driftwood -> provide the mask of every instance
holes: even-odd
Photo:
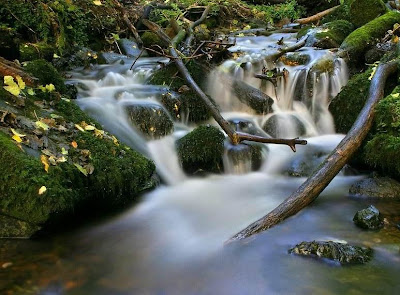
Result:
[[[384,89],[387,78],[398,70],[398,62],[394,61],[388,63],[379,65],[372,80],[367,101],[349,132],[330,155],[325,160],[321,165],[319,169],[312,174],[301,186],[276,208],[229,239],[226,243],[229,243],[246,238],[266,230],[298,212],[313,202],[332,180],[358,149],[372,126],[375,110],[377,104],[384,94]]]
[[[233,144],[237,144],[245,140],[267,143],[284,144],[288,145],[293,151],[296,151],[296,144],[306,145],[307,143],[305,140],[293,139],[279,139],[265,138],[253,135],[237,132],[233,130],[228,121],[225,120],[217,108],[210,99],[201,89],[192,77],[184,64],[182,59],[176,48],[176,45],[185,38],[186,32],[182,29],[172,41],[159,26],[148,20],[143,20],[143,24],[158,35],[163,41],[169,45],[169,49],[171,56],[173,56],[177,67],[182,76],[199,97],[200,97],[205,104],[215,120],[229,137]]]
[[[295,23],[303,24],[307,24],[318,21],[325,16],[328,15],[341,6],[339,5],[333,7],[318,13],[309,17],[295,20]]]

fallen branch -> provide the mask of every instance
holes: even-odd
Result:
[[[327,157],[318,170],[313,173],[301,186],[276,208],[229,239],[226,244],[249,237],[266,230],[295,214],[313,202],[328,185],[360,146],[372,126],[376,105],[383,96],[386,79],[398,70],[398,62],[394,61],[388,63],[379,65],[373,78],[371,83],[368,100],[359,115],[349,132],[338,145],[332,153]]]
[[[2,57],[0,57],[0,76],[12,76],[16,79],[16,76],[20,76],[27,86],[36,86],[38,80],[34,77],[33,77],[28,74],[17,64],[13,62],[7,60]]]
[[[325,16],[330,14],[338,8],[341,6],[339,5],[333,7],[318,13],[309,17],[305,18],[298,19],[293,22],[301,24],[306,24],[318,21]]]
[[[305,36],[296,43],[288,47],[282,48],[277,49],[276,51],[266,56],[265,59],[268,61],[274,62],[275,61],[279,58],[285,54],[289,52],[293,52],[305,46],[308,36]]]
[[[191,22],[188,29],[188,36],[186,40],[185,41],[185,47],[186,45],[189,49],[191,47],[194,39],[194,28],[204,22],[208,15],[211,8],[210,4],[209,6],[206,7],[202,14],[200,18],[194,22]]]
[[[201,89],[191,76],[177,50],[176,45],[183,40],[186,34],[184,30],[182,30],[171,40],[159,26],[148,20],[143,20],[143,24],[147,26],[149,29],[158,34],[161,39],[169,45],[170,54],[174,57],[176,66],[183,77],[197,95],[200,97],[207,107],[214,119],[229,137],[233,144],[237,144],[245,140],[262,142],[266,143],[285,144],[292,148],[295,152],[294,144],[306,144],[306,141],[300,141],[296,139],[281,139],[263,138],[243,133],[239,133],[233,130],[228,121],[223,118],[218,109],[209,98]]]

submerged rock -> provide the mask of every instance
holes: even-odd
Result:
[[[400,183],[397,181],[388,177],[372,177],[363,179],[355,183],[350,187],[349,192],[350,194],[358,196],[362,196],[374,198],[389,198],[394,199],[392,198],[400,199]]]
[[[219,173],[223,171],[222,159],[224,148],[224,142],[225,136],[218,128],[208,125],[204,125],[198,127],[176,142],[177,150],[180,161],[185,172],[189,174],[194,174],[200,171],[215,173]]]
[[[173,130],[173,123],[169,116],[162,106],[155,104],[144,103],[142,104],[137,104],[129,105],[125,107],[129,118],[135,127],[144,134],[148,138],[156,139],[164,136],[170,134]]]
[[[302,242],[298,244],[293,248],[288,251],[291,253],[306,256],[321,258],[324,258],[338,262],[342,264],[362,264],[368,262],[372,257],[373,252],[372,249],[358,246],[354,246],[346,244],[330,241],[325,242],[323,241],[314,241],[310,242]]]
[[[358,226],[364,229],[378,229],[383,227],[383,221],[380,215],[380,213],[378,209],[372,205],[371,204],[368,208],[364,209],[361,210],[356,213],[353,219],[354,223]]]
[[[233,119],[229,119],[228,121],[235,131],[240,132],[246,133],[259,136],[267,136],[267,134],[253,123],[251,120],[247,120],[242,118],[235,118]]]
[[[275,138],[280,138],[290,136],[302,136],[306,134],[306,128],[304,124],[294,115],[290,114],[278,113],[280,114],[274,114],[267,119],[262,128],[268,134]]]
[[[225,155],[227,162],[224,163],[225,172],[232,173],[244,173],[258,170],[261,166],[263,157],[262,152],[262,145],[253,143],[249,144],[241,143],[242,144],[233,145],[229,140],[225,140]],[[225,167],[228,165],[230,167]]]
[[[257,114],[269,114],[272,110],[272,104],[274,103],[273,99],[258,89],[249,85],[242,81],[235,79],[232,84],[232,88],[238,99],[243,103],[247,105],[253,109]]]

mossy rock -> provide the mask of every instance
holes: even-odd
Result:
[[[400,23],[400,13],[395,11],[391,11],[369,22],[368,23],[352,32],[343,42],[340,47],[339,55],[343,57],[348,57],[350,60],[350,64],[354,65],[359,64],[364,62],[364,58],[365,52],[369,50],[375,43],[376,45],[378,39],[382,38],[385,34],[387,30],[392,29],[395,23]]]
[[[135,127],[146,137],[150,139],[157,139],[172,133],[173,129],[173,123],[166,111],[160,105],[143,103],[144,104],[140,104],[128,105],[125,108],[127,112],[128,117]]]
[[[153,45],[157,45],[162,47],[165,45],[164,43],[156,33],[148,31],[147,31],[143,33],[141,37],[143,44],[143,46],[151,48]]]
[[[228,120],[229,123],[235,131],[240,132],[246,133],[259,136],[266,136],[265,132],[263,130],[256,126],[254,122],[250,120],[242,119],[244,118],[232,118]]]
[[[338,48],[348,35],[353,31],[354,27],[351,23],[345,20],[338,20],[327,23],[322,26],[322,31],[315,34],[315,39],[314,46],[325,49],[334,48]]]
[[[40,59],[29,62],[24,69],[29,73],[35,77],[39,79],[39,83],[43,85],[53,84],[58,92],[63,93],[67,90],[64,79],[52,64],[43,59]]]
[[[375,206],[371,205],[367,208],[361,210],[356,213],[353,219],[353,221],[359,228],[374,230],[379,229],[383,227],[383,219],[380,214],[379,210],[378,210]]]
[[[350,187],[349,192],[352,196],[359,197],[364,197],[382,199],[396,199],[400,200],[400,183],[392,178],[386,177],[382,177],[376,176],[375,172],[372,177],[370,177],[360,180],[355,183]]]
[[[41,229],[40,228],[40,227],[34,224],[33,224],[20,220],[8,216],[2,215],[0,213],[0,237],[5,238],[27,238],[31,237],[34,233]]]
[[[289,66],[304,65],[309,63],[310,61],[310,57],[308,54],[304,54],[296,52],[294,53],[289,53],[279,58],[279,62],[280,61],[284,64]]]
[[[367,262],[371,260],[373,252],[372,249],[368,248],[330,241],[313,241],[311,242],[302,242],[293,248],[289,250],[289,253],[305,256],[321,258],[324,258],[338,262],[341,264],[362,264]]]
[[[331,102],[329,106],[329,110],[332,114],[335,122],[336,132],[341,133],[347,133],[355,121],[359,113],[363,107],[366,101],[369,91],[371,81],[369,80],[372,70],[370,69],[365,72],[360,74],[357,74],[351,77],[346,86],[343,87],[341,91]]]
[[[222,159],[224,148],[224,142],[225,136],[218,128],[208,125],[201,125],[185,136],[176,141],[178,155],[185,173],[192,174],[202,171],[213,173],[221,173],[223,170]]]
[[[179,99],[180,103],[178,111],[179,113],[179,117],[186,119],[190,122],[199,122],[208,120],[211,116],[210,112],[205,104],[202,100],[192,89],[188,88],[184,80],[176,74],[178,70],[174,64],[170,64],[156,71],[149,81],[149,84],[160,85],[165,85],[169,86],[171,90],[180,93]],[[207,73],[203,66],[194,61],[191,61],[186,65],[193,78],[200,87],[204,86],[206,81]]]
[[[385,14],[388,10],[382,0],[353,0],[350,5],[349,8],[350,21],[357,27],[360,27],[371,21],[377,17]]]
[[[31,61],[39,59],[44,59],[48,61],[52,60],[56,50],[53,46],[45,42],[42,42],[34,44],[32,43],[21,44],[19,48],[20,56],[20,61],[24,62],[25,61]]]

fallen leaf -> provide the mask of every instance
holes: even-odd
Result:
[[[27,91],[28,94],[33,96],[34,94],[35,96],[35,91],[31,88],[30,87]]]
[[[41,121],[36,121],[35,123],[38,128],[42,128],[44,130],[49,130],[49,126]]]
[[[67,159],[63,156],[57,159],[57,163],[63,163],[67,161]]]
[[[64,155],[68,155],[68,150],[67,150],[63,147],[62,146],[61,153]]]
[[[88,175],[88,173],[85,168],[84,168],[80,165],[76,163],[74,163],[75,167],[83,174],[86,176]]]
[[[3,88],[15,96],[17,96],[20,94],[21,90],[17,83],[15,83],[14,78],[11,76],[4,76],[4,84],[8,85],[7,86],[3,86]]]
[[[396,94],[392,94],[392,97],[397,98],[398,98],[400,94],[398,93],[394,93]]]
[[[43,186],[39,189],[38,194],[40,195],[44,194],[47,190],[46,186]]]
[[[25,83],[19,75],[17,75],[16,78],[18,85],[21,90],[25,89]]]
[[[56,159],[54,156],[50,156],[48,159],[49,163],[54,166],[58,165],[57,164]]]
[[[19,136],[20,137],[24,137],[27,135],[19,133],[15,130],[16,129],[10,128],[12,133],[15,135]]]
[[[85,131],[79,124],[75,124],[75,127],[79,130],[83,132]]]
[[[49,92],[51,92],[55,90],[55,86],[52,84],[47,84],[45,87],[45,89]]]
[[[41,161],[44,166],[44,170],[47,172],[48,172],[49,166],[48,159],[45,155],[41,155],[41,158],[40,156]]]
[[[49,116],[53,119],[59,119],[63,117],[56,114],[52,114]]]
[[[95,168],[94,167],[92,164],[88,164],[87,166],[86,164],[86,168],[85,166],[87,172],[88,172],[89,175],[93,174]]]
[[[13,134],[12,139],[19,143],[23,142],[22,141],[22,140],[18,135],[14,135]]]
[[[72,147],[76,149],[78,146],[78,144],[74,141],[72,141],[71,144]]]
[[[102,2],[98,0],[94,0],[93,3],[94,4],[98,6],[101,6],[102,4]]]
[[[96,127],[91,125],[86,125],[84,129],[87,131],[92,131],[96,129]]]

